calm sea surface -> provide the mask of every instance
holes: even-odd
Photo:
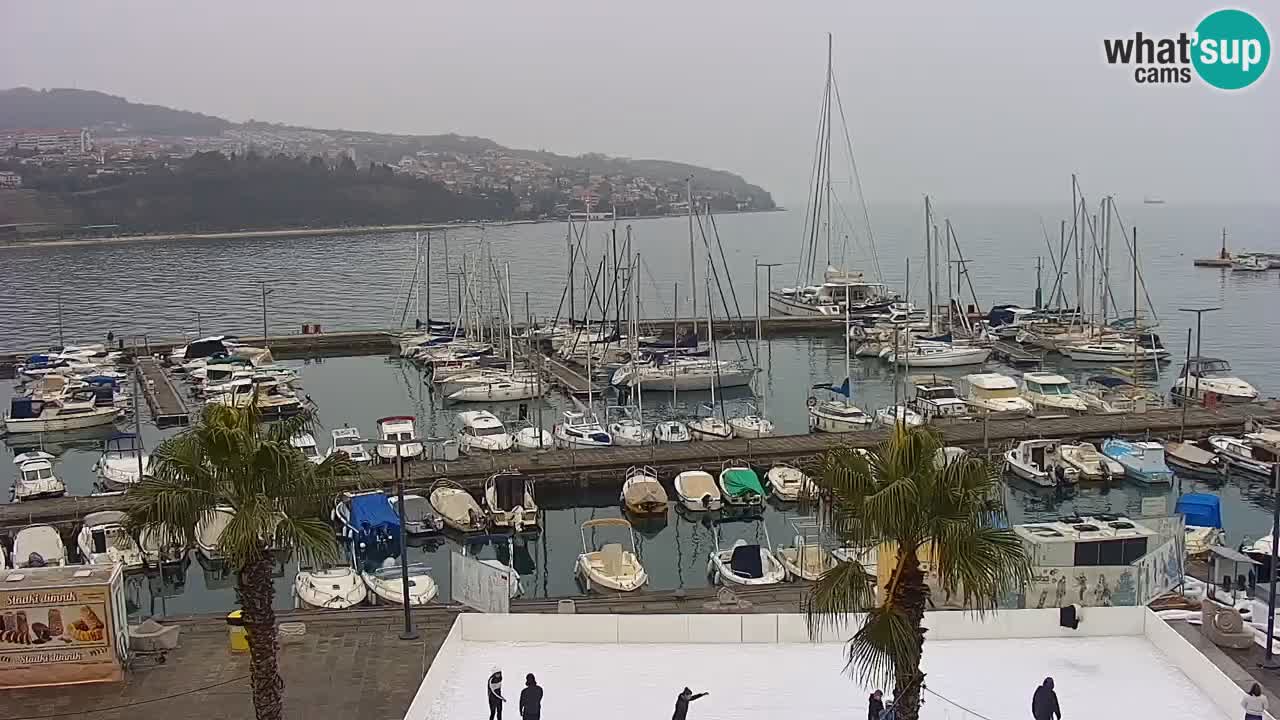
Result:
[[[267,282],[270,332],[297,332],[302,323],[321,323],[327,330],[381,328],[398,324],[414,256],[413,234],[284,239],[152,242],[0,249],[5,302],[0,304],[0,349],[42,347],[58,343],[60,313],[64,341],[102,341],[109,330],[119,337],[262,332],[261,284]],[[1142,270],[1163,337],[1175,358],[1183,356],[1189,317],[1177,307],[1221,306],[1223,310],[1205,317],[1204,353],[1225,357],[1269,398],[1280,388],[1280,366],[1274,355],[1280,336],[1280,271],[1253,276],[1191,267],[1192,258],[1214,254],[1224,224],[1233,249],[1280,250],[1280,211],[1252,208],[1182,208],[1164,205],[1121,208],[1126,226],[1137,225]],[[455,407],[440,406],[413,366],[379,356],[298,361],[302,387],[320,407],[320,445],[328,444],[328,429],[348,423],[373,433],[375,417],[400,413],[417,414],[427,434],[450,435]],[[1057,208],[962,208],[950,213],[980,303],[1033,301],[1037,256],[1050,265],[1041,218],[1057,243]],[[526,291],[532,315],[554,316],[564,288],[565,228],[551,223],[480,230],[459,228],[448,233],[449,267],[456,272],[461,254],[486,248],[497,264],[509,263],[516,316],[524,317]],[[539,536],[515,544],[513,559],[529,594],[560,597],[579,592],[571,569],[582,544],[578,527],[587,519],[618,516],[617,490],[601,490],[582,497],[542,496],[546,527]],[[781,433],[806,431],[805,398],[811,385],[843,376],[844,350],[838,338],[766,340],[759,363],[766,371],[754,391]],[[752,261],[791,263],[774,269],[774,286],[794,283],[802,217],[795,211],[716,218],[743,315],[753,313]],[[642,254],[643,316],[671,314],[673,283],[680,283],[681,315],[689,315],[688,225],[680,218],[633,222],[633,250]],[[654,589],[707,585],[706,558],[716,542],[711,527],[672,511],[666,522],[640,528],[637,541]],[[1144,496],[1167,500],[1200,486],[1188,481],[1165,491],[1122,483],[1113,489],[1084,488],[1067,500],[1019,482],[1007,486],[1014,522],[1050,517],[1072,510],[1139,513]],[[225,610],[234,604],[233,581],[192,562],[180,583],[138,576],[129,581],[130,602],[139,612],[178,613]],[[872,209],[884,281],[901,289],[911,259],[910,299],[924,301],[922,211],[912,207]],[[1258,485],[1236,480],[1215,489],[1223,498],[1225,522],[1233,542],[1268,532],[1271,497]],[[91,493],[99,439],[49,445],[59,456],[56,469],[74,495]],[[855,393],[865,408],[881,407],[894,399],[892,370],[880,361],[854,359]],[[444,237],[433,236],[432,312],[442,318],[457,281],[446,286]],[[1126,316],[1132,301],[1130,259],[1113,236],[1113,293]],[[409,554],[430,564],[447,597],[450,541],[412,547]],[[774,544],[791,538],[794,510],[770,506],[764,523]],[[645,414],[670,414],[671,399],[666,393],[645,393]],[[849,240],[846,262],[872,271],[865,243]],[[593,225],[590,253],[595,263],[606,243],[607,224]],[[278,603],[287,608],[294,567],[280,571]],[[725,525],[723,542],[763,531],[754,525]],[[546,424],[553,423],[564,402],[554,397],[543,406]],[[1058,367],[1075,379],[1097,370],[1062,361]],[[142,425],[148,448],[170,434]],[[678,399],[686,411],[709,397],[692,392]],[[722,358],[740,351],[732,342],[721,344]],[[1167,389],[1177,362],[1167,367],[1160,386]],[[7,381],[0,389],[5,408],[12,392]],[[493,408],[500,415],[515,416],[513,405]],[[1053,280],[1049,269],[1043,271],[1046,297]],[[480,556],[489,557],[507,549],[488,547]],[[5,445],[7,458],[21,449]],[[751,397],[743,388],[730,397]],[[973,369],[948,370],[956,377]]]

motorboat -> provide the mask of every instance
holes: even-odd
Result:
[[[301,607],[313,609],[347,609],[363,603],[368,596],[368,589],[362,577],[352,567],[334,567],[321,569],[301,570],[295,575],[294,594]]]
[[[538,427],[525,420],[518,421],[512,433],[513,446],[516,450],[525,451],[537,451],[551,449],[555,447],[554,435],[549,431]]]
[[[491,558],[481,558],[480,554],[486,546],[505,547],[507,558],[511,558],[514,550],[513,536],[509,534],[500,535],[470,535],[465,538],[462,544],[462,555],[469,557],[475,557],[480,563],[505,574],[508,579],[509,591],[509,599],[514,599],[522,595],[524,589],[520,579],[520,574],[515,568],[502,560],[500,556]]]
[[[582,449],[613,446],[613,438],[598,421],[595,416],[579,411],[565,411],[561,423],[556,424],[553,429],[553,434],[557,447]]]
[[[466,384],[446,396],[448,400],[454,402],[492,402],[526,400],[538,397],[542,394],[544,386],[536,374],[524,372],[508,372],[496,371],[489,382]],[[452,382],[457,382],[457,378],[452,378]]]
[[[208,561],[218,561],[224,559],[220,547],[220,540],[228,525],[234,517],[234,509],[229,506],[218,506],[204,514],[197,523],[195,530],[197,551]]]
[[[428,493],[428,499],[432,507],[448,528],[464,533],[483,531],[486,527],[486,516],[482,509],[469,492],[457,484],[446,479],[442,479],[433,484]]]
[[[934,460],[934,464],[938,469],[942,469],[969,456],[969,452],[964,448],[956,446],[945,446],[935,451]]]
[[[1186,477],[1213,480],[1221,480],[1226,473],[1227,463],[1221,456],[1194,443],[1170,441],[1165,444],[1165,462],[1176,475]]]
[[[484,507],[488,515],[490,524],[497,529],[508,529],[518,532],[528,529],[536,529],[539,525],[538,508],[534,499],[533,488],[533,479],[515,471],[502,471],[491,476],[485,481],[484,492]]]
[[[403,512],[403,524],[406,534],[412,536],[418,536],[434,534],[442,531],[444,527],[443,519],[435,512],[427,498],[421,495],[413,493],[407,493],[403,495],[405,506]],[[388,497],[388,502],[400,517],[399,496],[393,495]]]
[[[1092,376],[1087,379],[1085,386],[1079,390],[1078,394],[1090,412],[1102,414],[1118,414],[1136,412],[1141,413],[1146,411],[1150,398],[1129,380],[1111,376]]]
[[[143,569],[143,554],[138,544],[124,527],[125,513],[121,511],[106,510],[86,514],[77,536],[77,546],[81,561],[88,565],[99,565],[120,564],[126,572]]]
[[[1164,461],[1164,448],[1160,443],[1152,441],[1128,441],[1116,438],[1109,438],[1102,443],[1101,452],[1124,466],[1126,476],[1143,484],[1169,484],[1172,480],[1172,473]]]
[[[1222,458],[1231,472],[1238,472],[1269,480],[1273,478],[1275,463],[1258,458],[1250,444],[1244,440],[1236,437],[1221,435],[1209,436],[1207,442],[1214,452]]]
[[[1079,478],[1078,469],[1064,462],[1059,453],[1060,440],[1052,439],[1032,439],[1018,442],[1014,447],[1004,453],[1006,468],[1015,475],[1042,487],[1056,487],[1062,482],[1073,485]]]
[[[639,467],[633,466],[627,470],[620,496],[620,502],[628,513],[638,516],[665,516],[667,511],[668,497],[657,476],[656,470],[647,466]]]
[[[811,479],[801,470],[791,465],[776,463],[766,472],[765,476],[774,497],[781,501],[789,502],[813,496],[816,489]]]
[[[828,390],[844,399],[834,398],[820,401],[811,395],[807,400],[810,427],[811,431],[836,433],[851,432],[868,428],[875,420],[854,404],[851,399],[851,382],[847,376],[841,386],[820,386],[814,387]]]
[[[466,454],[502,452],[510,451],[514,445],[514,440],[501,421],[492,413],[486,410],[473,410],[458,413],[456,418],[459,428],[456,435],[460,450]]]
[[[1153,362],[1165,360],[1169,354],[1166,349],[1145,346],[1135,340],[1125,341],[1109,341],[1101,340],[1097,341],[1068,344],[1059,348],[1060,353],[1077,362],[1101,362],[1112,363]]]
[[[729,547],[722,547],[720,529],[726,521],[719,521],[715,525],[716,549],[709,555],[708,572],[718,584],[731,585],[758,586],[777,584],[786,580],[787,571],[770,549],[767,529],[762,518],[757,516],[738,519],[734,521],[755,521],[763,531],[765,541],[764,545],[749,542],[745,539],[737,539]]]
[[[168,364],[182,366],[196,360],[206,359],[216,355],[230,355],[239,345],[234,337],[230,337],[223,335],[215,335],[196,339],[172,351],[167,358]]]
[[[103,453],[95,463],[93,469],[98,476],[109,488],[126,488],[137,483],[146,475],[150,458],[143,450],[139,437],[131,433],[120,433],[106,439]]]
[[[1068,466],[1077,469],[1079,479],[1088,481],[1117,479],[1123,477],[1125,473],[1124,467],[1114,460],[1099,452],[1094,444],[1087,442],[1071,443],[1063,442],[1057,447],[1060,460]]]
[[[876,410],[876,420],[878,424],[890,427],[901,425],[908,427],[918,427],[925,423],[925,417],[907,405],[894,405]]]
[[[53,471],[54,455],[41,451],[30,451],[17,455],[13,461],[18,473],[13,488],[13,498],[20,501],[63,496],[66,490],[65,484]]]
[[[962,418],[969,414],[969,405],[959,396],[955,387],[934,377],[916,377],[911,379],[915,389],[915,396],[909,403],[910,408],[923,417],[926,422],[930,422],[937,418],[950,419]]]
[[[1265,258],[1255,255],[1235,255],[1231,262],[1231,270],[1234,272],[1246,272],[1250,273],[1259,272],[1264,272],[1270,269],[1270,264]]]
[[[1258,399],[1259,393],[1257,389],[1247,382],[1233,375],[1229,362],[1222,359],[1201,356],[1192,358],[1182,368],[1174,382],[1170,393],[1176,399],[1201,403],[1210,400],[1227,403],[1252,402]]]
[[[40,433],[51,433],[111,425],[119,416],[120,410],[113,405],[104,407],[97,404],[95,391],[88,389],[73,390],[70,396],[59,399],[41,400],[25,397],[12,397],[10,403],[10,412],[4,417],[4,426],[7,434]]]
[[[575,568],[576,575],[588,586],[621,592],[635,591],[647,583],[648,577],[637,555],[635,536],[630,523],[622,518],[604,518],[585,521],[581,527],[583,552],[579,554]],[[630,541],[630,551],[618,543],[609,543],[599,547],[587,541],[588,530],[594,539],[596,531],[607,528],[625,529]]]
[[[774,553],[777,559],[790,577],[812,582],[817,580],[823,573],[835,567],[837,563],[828,550],[818,543],[810,543],[797,534],[791,546],[779,546]]]
[[[824,273],[824,284],[796,287],[786,287],[768,292],[769,312],[792,316],[835,316],[855,314],[861,317],[886,312],[897,300],[884,284],[865,281],[863,273],[828,267]]]
[[[683,422],[676,420],[666,420],[658,423],[654,428],[654,442],[658,444],[688,443],[693,439],[688,426]]]
[[[991,347],[953,345],[939,342],[916,341],[909,349],[899,352],[891,352],[885,357],[889,362],[908,367],[955,367],[986,363],[992,352]]]
[[[745,415],[730,417],[728,421],[734,437],[745,438],[757,438],[771,436],[775,430],[774,423],[758,413],[752,412]]]
[[[652,429],[645,425],[639,412],[627,407],[615,407],[607,409],[606,415],[609,415],[611,410],[616,419],[609,423],[608,430],[616,446],[642,446],[652,444],[654,437]]]
[[[374,557],[379,563],[383,558],[397,556],[400,552],[400,522],[398,513],[388,498],[380,489],[344,492],[332,513],[333,519],[341,525],[340,533],[351,547],[353,557],[365,562]]]
[[[722,464],[718,479],[718,483],[723,500],[727,505],[736,506],[759,506],[763,504],[765,492],[758,475],[747,463],[739,460],[726,460]]]
[[[692,470],[678,473],[674,480],[674,486],[677,497],[680,503],[685,509],[696,512],[703,511],[717,511],[721,509],[722,503],[721,492],[714,477],[710,473],[700,470]]]
[[[1022,397],[1028,401],[1038,410],[1046,410],[1058,412],[1086,412],[1088,408],[1084,401],[1073,392],[1069,380],[1059,374],[1048,372],[1029,372],[1022,375]]]
[[[979,373],[965,376],[960,380],[965,402],[977,412],[985,414],[1031,414],[1034,410],[1034,405],[1028,400],[1020,395],[1017,382],[1010,377],[997,373]]]
[[[189,546],[183,542],[179,536],[168,534],[161,526],[143,527],[138,536],[138,546],[142,554],[144,566],[155,568],[182,563],[187,557]]]
[[[13,540],[12,563],[15,569],[30,567],[65,566],[69,564],[66,548],[57,529],[50,525],[41,524],[24,527],[18,531]]]
[[[299,450],[309,463],[318,465],[324,461],[324,457],[319,453],[316,441],[313,435],[304,432],[292,436],[289,441],[291,446]]]
[[[339,452],[345,453],[350,461],[360,464],[365,464],[372,461],[372,457],[368,452],[361,441],[361,433],[357,428],[344,426],[331,431],[331,445],[326,453],[327,457]]]
[[[379,439],[392,442],[376,444],[375,452],[379,462],[396,462],[398,457],[405,462],[421,456],[425,450],[421,442],[405,442],[418,440],[415,426],[416,418],[412,416],[389,416],[377,420]]]
[[[424,606],[438,595],[438,586],[430,574],[430,567],[422,563],[411,563],[405,568],[394,558],[386,558],[380,566],[372,570],[362,570],[361,578],[369,593],[374,604],[384,604],[396,606],[404,606],[404,574],[407,569],[409,587],[408,604],[412,606]]]
[[[219,405],[244,409],[254,407],[261,416],[268,418],[287,417],[303,412],[304,406],[289,383],[273,378],[248,377],[234,380],[227,384],[227,391],[209,396],[206,404]]]
[[[1185,532],[1184,546],[1187,557],[1196,558],[1205,556],[1213,547],[1223,545],[1226,537],[1221,516],[1221,499],[1214,493],[1185,493],[1177,499],[1175,512],[1183,516]]]

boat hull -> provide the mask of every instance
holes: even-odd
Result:
[[[810,429],[817,432],[834,433],[846,433],[859,431],[869,428],[873,423],[868,416],[866,421],[856,422],[811,412],[809,416],[810,422]]]
[[[114,408],[110,408],[81,414],[63,417],[43,418],[5,418],[5,429],[10,434],[39,433],[46,433],[75,430],[102,426],[111,424],[117,419],[118,411]]]

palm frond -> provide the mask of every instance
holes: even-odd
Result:
[[[846,657],[846,670],[865,686],[880,687],[893,685],[895,672],[901,669],[918,669],[921,657],[921,637],[918,630],[907,616],[895,608],[874,608],[867,616],[859,630],[848,642]]]
[[[874,607],[876,576],[867,572],[866,568],[856,561],[840,562],[823,573],[813,585],[803,600],[802,605],[811,638],[819,638],[825,630],[837,630],[845,626],[849,619]]]

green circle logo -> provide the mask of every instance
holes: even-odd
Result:
[[[1214,12],[1203,19],[1196,28],[1197,38],[1192,60],[1196,71],[1205,82],[1219,89],[1234,90],[1245,88],[1261,77],[1268,64],[1270,53],[1269,37],[1262,23],[1249,13],[1233,9],[1225,9]]]

